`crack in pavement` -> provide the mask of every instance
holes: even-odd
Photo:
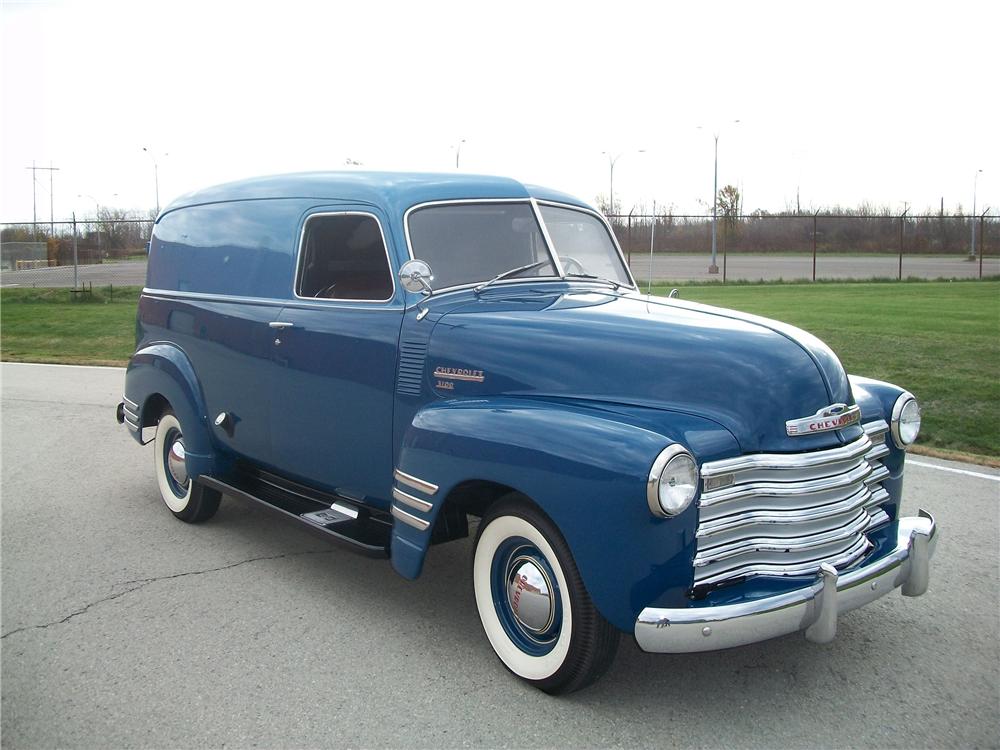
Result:
[[[226,565],[207,569],[183,572],[176,574],[147,578],[135,579],[118,583],[112,584],[112,589],[122,586],[132,586],[121,591],[88,603],[79,609],[58,620],[47,623],[26,626],[12,630],[0,635],[0,640],[21,632],[38,629],[44,629],[65,623],[76,617],[85,613],[97,605],[117,599],[127,594],[141,589],[155,582],[199,575],[226,570],[250,563],[315,554],[331,554],[332,548],[322,550],[311,550],[251,558]]]

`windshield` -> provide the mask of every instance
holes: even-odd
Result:
[[[482,283],[499,278],[522,279],[558,276],[531,204],[526,202],[485,203],[431,205],[411,211],[408,220],[409,241],[413,257],[426,261],[433,271],[435,289]],[[628,285],[632,282],[606,227],[598,218],[588,213],[568,208],[540,205],[540,211],[566,276],[594,277]]]
[[[572,209],[541,205],[540,210],[548,232],[566,275],[592,276],[628,285],[632,283],[604,223],[593,215]]]
[[[509,270],[538,263],[517,276],[521,278],[557,276],[531,205],[526,203],[475,203],[430,206],[413,211],[408,218],[408,229],[413,256],[427,262],[433,271],[435,290],[489,280]]]

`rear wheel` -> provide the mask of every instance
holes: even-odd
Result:
[[[568,693],[585,687],[602,675],[610,665],[616,652],[620,634],[595,608],[586,590],[566,543],[555,525],[522,496],[511,495],[494,505],[482,520],[474,551],[473,576],[477,606],[485,632],[499,658],[512,673],[550,694]]]
[[[175,517],[190,524],[210,519],[217,512],[221,499],[221,492],[207,488],[191,479],[188,474],[186,465],[183,432],[179,421],[172,411],[166,410],[157,425],[154,443],[154,467],[162,500]]]

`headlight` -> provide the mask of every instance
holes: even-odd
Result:
[[[657,516],[666,517],[677,515],[687,508],[697,493],[699,478],[699,469],[693,457],[682,446],[674,444],[662,451],[652,465],[647,483],[647,502],[652,513]]]
[[[912,394],[904,392],[897,399],[893,408],[891,420],[891,431],[894,442],[900,448],[905,449],[914,442],[919,432],[921,424],[921,413],[918,403]]]

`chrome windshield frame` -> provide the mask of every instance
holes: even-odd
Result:
[[[558,275],[503,279],[495,282],[492,286],[538,282],[567,281],[607,284],[606,280],[567,276],[558,257],[546,225],[541,215],[540,206],[550,206],[578,211],[595,217],[602,223],[608,235],[631,284],[621,284],[622,287],[635,291],[637,286],[613,231],[605,218],[595,211],[582,206],[555,201],[538,199],[529,196],[521,198],[494,198],[450,199],[422,202],[409,207],[403,214],[403,226],[407,256],[411,260],[417,257],[413,250],[409,224],[410,215],[420,209],[437,206],[480,204],[525,204],[530,206],[543,237],[550,260]],[[486,280],[479,280],[433,290],[435,295],[472,288]]]

